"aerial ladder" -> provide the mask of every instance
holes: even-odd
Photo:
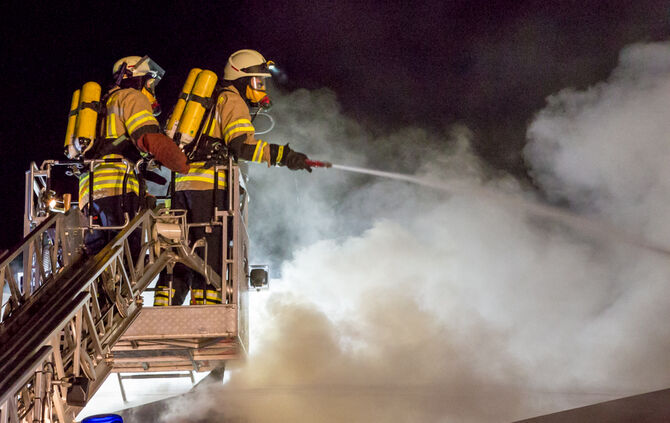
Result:
[[[55,170],[64,167],[75,171],[90,170],[103,160],[61,161],[47,160],[39,167],[33,162],[26,174],[24,239],[0,258],[0,292],[5,293],[0,311],[0,423],[39,422],[71,423],[110,374],[127,372],[222,371],[227,361],[245,357],[248,346],[248,287],[260,288],[267,285],[267,269],[262,266],[255,268],[248,264],[247,203],[245,172],[230,158],[215,170],[227,172],[227,209],[214,209],[214,218],[206,225],[222,227],[222,269],[212,269],[197,253],[198,248],[207,248],[204,238],[189,244],[185,211],[159,207],[142,209],[121,227],[100,227],[70,204],[67,193],[61,201],[52,189]],[[170,273],[178,261],[200,273],[221,292],[224,304],[160,307],[144,307],[142,297],[164,268]],[[93,229],[119,231],[113,240],[94,256],[86,256],[83,247],[85,232]],[[138,232],[142,241],[139,251],[133,251],[128,238]],[[134,172],[142,182],[139,165],[123,160],[128,172]]]

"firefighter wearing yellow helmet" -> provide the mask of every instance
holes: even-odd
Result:
[[[224,210],[226,197],[222,192],[227,188],[224,172],[215,173],[211,166],[211,158],[218,147],[223,145],[236,159],[279,166],[285,166],[292,170],[311,170],[306,155],[290,149],[288,145],[271,144],[256,138],[249,107],[268,108],[271,104],[266,89],[266,80],[272,76],[270,68],[274,63],[267,61],[258,51],[245,49],[237,51],[230,56],[224,69],[224,78],[214,95],[216,101],[212,117],[203,125],[204,131],[196,151],[190,151],[189,156],[194,158],[189,173],[177,175],[174,195],[172,199],[173,208],[186,209],[189,223],[211,222],[212,216],[212,199],[216,197],[216,207]],[[220,293],[211,285],[206,285],[203,277],[178,263],[173,270],[173,291],[172,304],[179,305],[183,303],[190,285],[192,289],[192,304],[215,304],[221,302]],[[192,240],[207,238],[207,262],[214,269],[221,269],[221,227],[216,227],[208,234],[203,227],[192,227],[190,233]],[[164,273],[156,287],[162,289],[156,292],[154,306],[168,305],[169,281]],[[215,195],[215,184],[219,193]]]
[[[160,133],[160,127],[154,115],[157,111],[155,88],[164,73],[163,69],[147,56],[128,56],[117,61],[113,67],[113,80],[111,89],[104,95],[101,101],[103,108],[99,125],[99,133],[93,147],[86,154],[86,158],[101,159],[119,159],[124,158],[132,162],[139,160],[143,154],[149,153],[164,165],[174,171],[188,172],[187,158],[171,139]],[[132,171],[128,173],[125,165],[120,162],[107,162],[96,165],[93,171],[93,202],[89,205],[90,189],[89,173],[82,175],[79,185],[79,200],[80,208],[94,217],[94,223],[104,226],[119,226],[125,222],[125,212],[132,218],[140,206],[139,195],[139,183]],[[115,231],[105,230],[89,232],[86,237],[86,246],[88,254],[95,254],[115,236]]]

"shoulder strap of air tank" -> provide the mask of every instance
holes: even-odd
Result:
[[[113,87],[101,98],[99,107],[97,125],[97,136],[93,147],[87,157],[91,159],[98,159],[106,155],[113,154],[122,154],[127,157],[126,143],[130,140],[126,133],[113,140],[105,138],[105,128],[107,116],[107,102],[112,94],[118,90]],[[140,158],[138,153],[138,157],[132,157],[131,160],[136,161]]]
[[[191,101],[191,100],[200,103],[205,109],[209,109],[211,107],[215,104],[215,95],[213,94],[212,96],[208,97],[203,97],[193,93],[188,94],[188,100]]]
[[[185,147],[184,151],[191,162],[192,161],[196,161],[195,157],[210,144],[209,139],[213,138],[208,135],[215,118],[215,114],[214,107],[217,99],[223,89],[217,85],[214,90],[211,97],[209,99],[211,100],[208,105],[202,105],[205,107],[207,115],[201,124],[195,140]]]
[[[100,100],[99,110],[98,111],[97,128],[96,132],[97,136],[96,142],[104,137],[104,132],[107,115],[107,101],[110,95],[110,91],[106,92]]]
[[[96,102],[82,103],[81,107],[86,108],[86,107],[91,108],[97,112],[96,129],[95,133],[96,135],[93,141],[93,145],[84,156],[87,159],[97,159],[103,156],[105,154],[99,154],[103,143],[105,123],[107,114],[107,110],[106,103],[110,93],[108,92],[101,97],[100,101]]]
[[[210,131],[215,119],[215,114],[214,107],[216,103],[220,91],[215,89],[212,95],[211,99],[213,100],[210,106],[207,111],[208,112],[207,117],[203,124],[201,128],[201,136],[209,136]]]

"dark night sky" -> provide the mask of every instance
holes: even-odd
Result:
[[[607,77],[615,65],[620,48],[632,42],[670,39],[670,2],[657,0],[615,1],[484,1],[480,0],[430,1],[420,2],[320,2],[278,1],[214,2],[198,7],[195,2],[180,2],[180,6],[165,6],[155,2],[95,3],[74,10],[70,4],[28,7],[18,2],[3,6],[2,33],[4,59],[0,65],[3,86],[0,134],[3,150],[1,205],[2,229],[0,248],[7,248],[21,240],[24,172],[30,162],[61,157],[67,112],[72,92],[90,79],[106,84],[114,62],[122,56],[148,54],[168,71],[157,92],[168,112],[189,69],[196,66],[222,71],[228,55],[239,48],[255,48],[284,67],[290,78],[284,89],[329,87],[336,92],[345,113],[365,123],[373,133],[383,134],[409,124],[441,130],[452,123],[466,123],[475,133],[475,149],[493,166],[524,178],[525,168],[520,152],[524,142],[524,130],[533,113],[543,108],[545,96],[565,87],[583,88]]]

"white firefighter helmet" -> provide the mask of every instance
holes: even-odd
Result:
[[[160,66],[147,56],[127,56],[116,61],[113,67],[113,75],[117,75],[125,63],[125,66],[123,78],[143,76],[149,74],[151,78],[159,80],[162,78],[165,72]]]
[[[154,116],[160,115],[160,106],[156,98],[155,88],[165,73],[163,69],[151,59],[147,56],[128,56],[118,60],[113,67],[113,76],[115,85],[123,88],[133,88],[141,91],[151,103]]]
[[[268,61],[257,51],[249,49],[243,49],[235,52],[229,56],[227,63],[224,69],[224,79],[231,81],[241,78],[254,76],[263,77],[272,77],[268,67],[274,63]]]

